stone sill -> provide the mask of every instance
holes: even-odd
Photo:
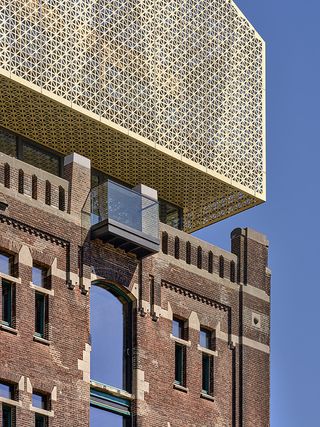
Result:
[[[13,283],[21,284],[21,280],[20,276],[19,278],[13,277],[15,276],[8,275],[4,273],[0,272],[0,276],[2,280],[3,279]]]
[[[1,329],[7,332],[12,333],[12,334],[17,335],[18,333],[17,329],[11,327],[5,324],[0,324],[0,329]]]
[[[134,395],[124,390],[108,385],[97,382],[91,379],[90,384],[93,389],[114,395],[114,396],[130,400],[134,400]]]
[[[52,342],[44,338],[40,337],[36,335],[34,335],[33,338],[34,341],[47,345],[50,345],[51,343]]]
[[[217,357],[218,356],[218,352],[216,351],[211,350],[207,348],[203,347],[198,344],[197,347],[198,350],[209,355]]]
[[[209,395],[209,394],[202,392],[200,395],[201,398],[212,401],[216,401],[215,400],[214,396]]]
[[[191,341],[189,341],[173,336],[175,335],[170,334],[170,339],[180,344],[184,345],[188,347],[191,347]]]
[[[39,292],[49,295],[54,296],[54,290],[49,289],[36,285],[31,282],[30,283],[30,288],[31,288],[37,291],[38,292]]]
[[[173,386],[173,388],[183,392],[188,393],[189,389],[188,388],[183,386],[179,384],[174,383]]]
[[[36,413],[49,417],[53,417],[54,415],[54,411],[51,411],[35,407],[32,406],[32,404],[30,404],[30,410]]]

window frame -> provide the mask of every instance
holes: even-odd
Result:
[[[113,412],[123,416],[124,424],[126,427],[130,427],[132,423],[131,403],[133,380],[133,374],[132,370],[133,366],[132,356],[133,342],[134,302],[125,291],[119,286],[110,282],[96,281],[92,283],[91,287],[96,286],[101,288],[105,291],[111,293],[122,305],[124,319],[123,328],[124,339],[123,344],[123,388],[120,392],[122,396],[117,396],[113,395],[114,387],[99,382],[92,378],[91,377],[90,400],[90,406],[109,412]],[[126,410],[118,410],[110,404],[111,400],[120,402],[121,401]],[[102,402],[100,406],[95,399],[97,396],[105,402],[107,402],[104,406]],[[127,395],[128,399],[122,397]],[[110,394],[108,390],[113,390]]]
[[[8,272],[2,271],[0,269],[0,273],[4,274],[8,276],[15,277],[13,276],[14,270],[14,255],[10,253],[6,252],[2,250],[0,252],[0,257],[3,256],[7,258],[8,260]]]
[[[15,284],[9,281],[2,278],[0,279],[1,287],[1,324],[6,326],[10,328],[14,328],[15,324],[15,317],[16,297],[16,293]],[[9,289],[9,293],[8,291],[9,297],[7,303],[5,304],[4,290],[5,288]],[[5,315],[5,311],[6,307],[9,314],[9,320],[5,319],[4,320]]]
[[[35,337],[47,340],[48,338],[48,333],[49,311],[49,300],[48,295],[45,294],[41,292],[35,291],[35,303],[34,308],[35,306],[34,326],[35,324],[34,331],[34,335]],[[40,327],[40,332],[36,329],[38,328],[37,321],[38,312],[37,305],[37,298],[39,302],[41,298],[42,301],[41,304],[42,306],[41,311],[42,309],[42,313],[40,313],[40,323],[39,321]]]
[[[174,380],[174,384],[179,386],[186,387],[186,346],[180,343],[176,342],[175,345],[175,369]]]
[[[213,397],[214,393],[214,356],[203,352],[202,355],[202,389],[201,393],[206,396],[206,395],[209,396]]]
[[[26,144],[44,154],[51,155],[57,159],[58,163],[58,175],[51,172],[47,172],[56,176],[63,177],[63,155],[56,151],[42,145],[38,143],[16,133],[9,130],[2,126],[0,126],[0,129],[10,134],[14,137],[15,141],[15,154],[14,158],[16,158],[28,164],[31,164],[25,161],[24,156],[23,149],[23,145]],[[46,170],[38,166],[34,166],[42,170]],[[3,153],[7,155],[9,154]],[[11,155],[8,156],[12,157]]]

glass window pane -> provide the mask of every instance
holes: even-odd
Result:
[[[110,412],[91,406],[90,409],[90,427],[125,427],[126,423],[125,422],[125,418],[121,415]]]
[[[177,319],[173,319],[172,326],[172,335],[179,338],[183,339],[184,326],[184,322],[181,320]]]
[[[8,383],[0,382],[0,397],[3,397],[8,399],[12,399],[13,397],[13,385]]]
[[[22,160],[34,166],[44,170],[55,175],[60,175],[60,160],[58,156],[51,153],[42,149],[41,148],[23,141],[23,156]]]
[[[45,269],[38,267],[33,266],[32,269],[32,283],[35,285],[42,287],[44,287],[46,273]]]
[[[91,356],[91,379],[123,389],[124,387],[124,366],[125,360],[123,356],[126,351],[124,348],[124,328],[126,323],[124,306],[114,295],[104,288],[97,286],[91,286],[90,302],[91,340],[92,347]]]
[[[35,414],[35,427],[47,427],[47,417],[39,414]]]
[[[6,324],[10,326],[12,325],[12,286],[11,284],[4,281],[2,283],[2,321]]]
[[[5,427],[12,427],[13,425],[13,408],[7,405],[3,405],[2,408],[2,426]]]
[[[211,345],[211,332],[207,330],[203,329],[201,329],[200,332],[200,346],[210,349]]]
[[[4,254],[0,253],[0,271],[5,274],[11,275],[11,256]]]
[[[16,139],[15,135],[3,129],[0,129],[0,152],[1,152],[13,157],[16,157]]]
[[[45,314],[46,308],[45,309],[46,304],[46,300],[45,295],[36,292],[35,297],[35,331],[39,336],[43,337],[45,332],[45,318],[46,312]]]
[[[47,409],[47,396],[39,393],[33,393],[32,396],[32,406],[38,408],[43,409]]]
[[[175,381],[177,384],[184,385],[184,354],[185,350],[184,346],[177,344],[175,346]]]
[[[211,382],[212,370],[212,356],[211,356],[204,354],[202,356],[202,388],[204,393],[211,394],[212,392]]]

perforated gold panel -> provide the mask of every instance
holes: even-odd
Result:
[[[227,0],[36,0],[12,0],[0,3],[0,34],[1,86],[1,124],[63,153],[76,151],[91,158],[95,167],[131,184],[144,183],[158,189],[161,197],[184,208],[185,228],[189,232],[264,201],[265,195],[264,109],[264,43],[233,3]]]

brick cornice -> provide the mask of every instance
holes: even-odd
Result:
[[[70,242],[39,229],[24,223],[20,221],[13,218],[8,217],[4,214],[0,214],[0,221],[1,223],[5,223],[28,233],[39,237],[48,241],[50,241],[55,244],[62,247],[66,247],[70,245]]]
[[[168,282],[163,280],[162,282],[161,280],[161,286],[183,295],[201,302],[219,309],[225,311],[229,311],[230,307],[217,301],[201,295],[195,292],[185,288],[179,285]]]

